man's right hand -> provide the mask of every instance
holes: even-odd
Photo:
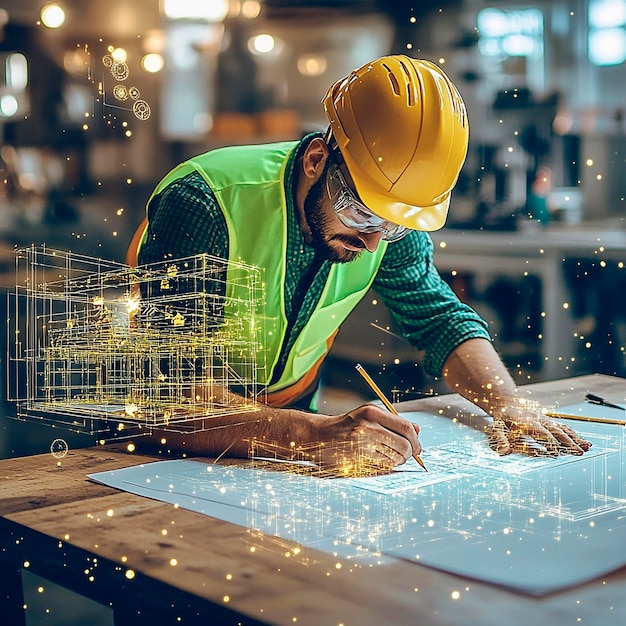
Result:
[[[376,405],[366,404],[341,415],[333,416],[314,414],[310,415],[313,428],[313,441],[308,452],[307,457],[322,467],[332,469],[346,475],[365,474],[377,471],[388,471],[406,462],[411,456],[420,454],[422,449],[418,438],[419,426]]]

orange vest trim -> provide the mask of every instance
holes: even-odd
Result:
[[[133,235],[126,254],[126,264],[132,267],[136,267],[138,264],[138,254],[141,241],[148,226],[148,219],[145,217]]]

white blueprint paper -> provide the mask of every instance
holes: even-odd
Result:
[[[161,461],[109,472],[91,473],[90,478],[119,489],[171,503],[257,531],[306,546],[352,558],[375,553],[408,560],[442,570],[515,589],[528,594],[539,595],[592,579],[626,564],[626,467],[625,428],[613,425],[577,424],[577,430],[594,442],[591,451],[582,457],[532,458],[515,455],[500,457],[488,448],[483,434],[442,417],[420,414],[405,415],[420,424],[426,473],[413,462],[388,475],[353,479],[318,478],[288,471],[278,463],[275,469],[214,464],[204,459]]]

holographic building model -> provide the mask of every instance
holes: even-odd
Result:
[[[32,246],[16,251],[16,287],[9,305],[10,396],[17,402],[18,419],[38,419],[86,433],[135,434],[155,428],[183,431],[208,429],[212,417],[255,410],[258,397],[258,346],[263,336],[263,273],[255,267],[229,262],[206,254],[135,267],[73,253]]]

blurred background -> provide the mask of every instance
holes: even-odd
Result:
[[[623,376],[626,323],[620,292],[624,289],[626,161],[626,0],[481,1],[472,0],[65,0],[47,4],[41,0],[0,0],[0,278],[2,307],[15,282],[14,248],[36,244],[121,261],[155,183],[180,160],[216,146],[297,138],[326,126],[320,101],[331,83],[372,58],[393,52],[430,59],[445,68],[467,101],[472,145],[452,202],[448,225],[434,236],[437,264],[456,292],[488,319],[496,346],[520,384],[596,372]],[[367,365],[385,391],[402,400],[446,391],[441,382],[424,375],[417,356],[405,343],[374,293],[370,294],[342,330],[324,371],[320,410],[332,414],[371,395],[353,369],[357,360]],[[54,436],[47,427],[13,421],[14,405],[5,401],[0,424],[0,457],[47,451]],[[38,607],[37,584],[30,585],[30,623],[52,623],[62,611],[62,624],[85,623],[91,609],[62,595],[63,611],[50,609],[51,595]],[[70,446],[91,445],[92,441],[68,436]],[[6,399],[6,381],[1,377],[2,397]],[[0,355],[6,372],[6,345]]]
[[[219,145],[292,139],[326,126],[320,101],[331,83],[372,58],[393,52],[431,59],[443,67],[458,86],[466,101],[471,125],[470,153],[455,191],[447,227],[434,234],[437,266],[462,299],[475,306],[490,324],[496,346],[520,383],[595,372],[623,375],[625,322],[618,295],[623,286],[626,132],[626,0],[564,0],[528,2],[469,0],[108,0],[79,1],[3,0],[0,14],[0,282],[5,292],[15,284],[14,248],[35,244],[122,261],[153,186],[180,160]],[[393,321],[372,292],[342,330],[324,372],[320,409],[329,413],[370,394],[353,369],[357,360],[369,366],[386,392],[401,400],[446,390],[439,381],[425,375],[413,350],[399,337]],[[49,433],[4,424],[0,454],[9,455],[47,449]]]
[[[623,286],[625,176],[626,0],[563,0],[514,3],[477,0],[204,0],[70,0],[47,4],[39,0],[3,0],[0,17],[0,282],[5,292],[15,284],[14,248],[35,244],[121,261],[153,187],[170,168],[187,157],[221,145],[292,139],[326,126],[320,101],[331,83],[372,58],[393,52],[427,58],[441,65],[458,86],[466,101],[471,125],[470,153],[454,194],[448,224],[434,235],[437,265],[458,294],[489,321],[496,346],[520,383],[595,372],[624,375],[624,318],[618,295]],[[400,400],[446,390],[439,381],[425,375],[413,350],[399,337],[393,321],[372,292],[342,330],[325,370],[320,409],[328,412],[369,394],[352,367],[359,360],[375,372],[383,388]],[[12,431],[1,439],[0,453],[9,455],[37,449],[31,429],[24,441]]]

